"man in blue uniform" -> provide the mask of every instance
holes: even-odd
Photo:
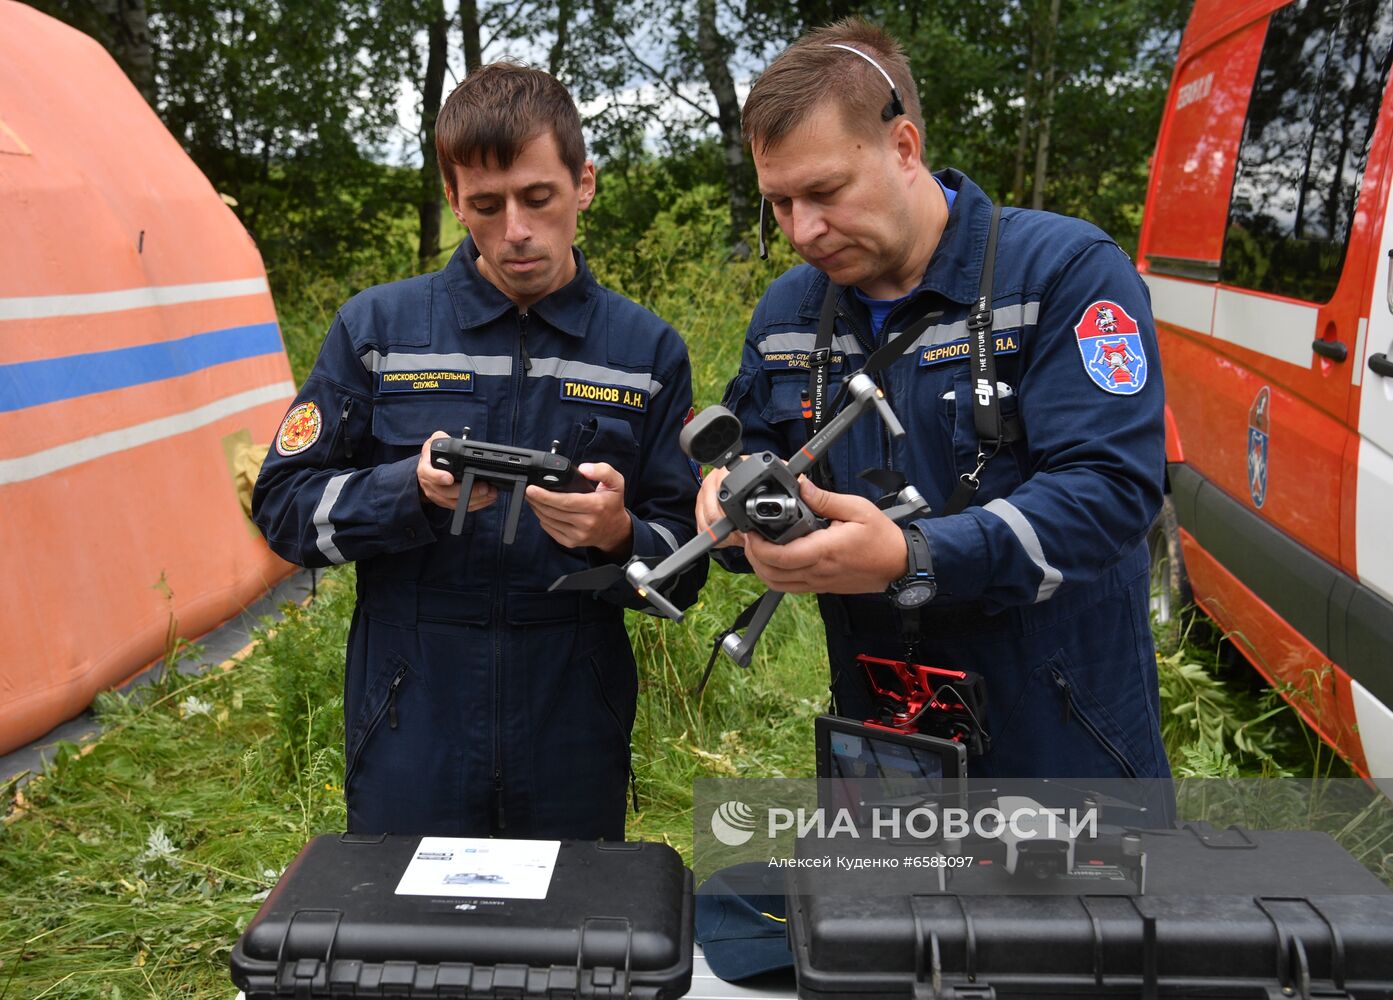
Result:
[[[692,536],[697,479],[677,440],[691,403],[690,367],[684,344],[669,324],[596,283],[573,242],[578,218],[596,191],[575,105],[560,84],[542,72],[500,63],[472,73],[449,97],[437,121],[437,144],[451,207],[470,233],[443,271],[369,289],[342,307],[262,469],[254,495],[254,518],[275,551],[302,566],[357,562],[357,602],[347,649],[345,696],[347,827],[354,832],[623,839],[637,680],[621,605],[638,602],[625,587],[599,596],[546,593],[560,575],[635,555],[660,560]],[[452,476],[428,463],[430,440],[469,427],[471,440],[548,450],[554,441],[597,486],[593,494],[551,493],[530,485],[514,543],[503,544],[504,509],[495,487],[479,483],[465,499]],[[672,599],[682,607],[694,600],[706,573],[700,564],[673,583]],[[469,505],[461,536],[448,533],[452,511],[460,501]]]
[[[979,672],[985,677],[991,750],[968,765],[974,777],[1158,778],[1170,773],[1160,737],[1156,667],[1148,619],[1147,531],[1162,501],[1163,393],[1148,294],[1128,258],[1107,235],[1086,222],[1035,211],[1003,209],[994,250],[990,248],[993,206],[982,190],[956,169],[931,174],[922,161],[923,124],[908,63],[893,38],[855,19],[811,33],[780,56],[753,86],[742,117],[762,191],[782,231],[806,262],[777,279],[754,310],[739,370],[724,399],[744,423],[746,448],[792,455],[811,429],[802,402],[823,396],[829,420],[837,388],[878,347],[938,310],[904,354],[877,377],[909,434],[892,443],[876,420],[861,420],[830,452],[822,485],[804,484],[805,500],[832,525],[784,546],[745,536],[717,556],[733,569],[752,569],[773,589],[820,594],[838,713],[860,719],[874,714],[855,656],[860,653]],[[934,512],[901,528],[872,503],[884,491],[860,477],[866,469],[895,470],[919,488]],[[698,529],[718,519],[719,472],[708,476],[699,498]],[[821,365],[824,390],[809,375]],[[984,290],[984,263],[995,266]]]

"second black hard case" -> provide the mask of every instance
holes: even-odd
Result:
[[[1030,879],[1013,884],[999,865],[954,873],[941,885],[935,868],[870,868],[881,876],[844,870],[835,860],[829,869],[798,869],[789,876],[789,923],[800,997],[806,1000],[1012,1000],[1097,997],[1286,1000],[1393,1000],[1393,893],[1325,834],[1301,831],[1216,830],[1199,826],[1141,834],[1148,860],[1145,895],[1121,878],[1045,890]],[[882,860],[925,853],[923,847],[884,844],[856,847],[856,856]],[[799,843],[800,857],[826,848]]]

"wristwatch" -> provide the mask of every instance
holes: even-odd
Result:
[[[903,528],[908,554],[908,571],[906,575],[891,583],[886,592],[896,606],[904,610],[919,608],[936,597],[937,585],[933,570],[930,549],[925,535],[917,527]]]

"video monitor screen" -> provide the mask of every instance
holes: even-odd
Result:
[[[887,785],[899,785],[906,782],[922,784],[944,777],[944,761],[939,751],[846,732],[831,732],[830,737],[831,778],[878,778]]]
[[[921,734],[884,730],[839,717],[825,716],[817,720],[818,754],[818,775],[822,782],[821,793],[827,800],[819,803],[837,809],[850,808],[855,816],[866,819],[875,807],[908,806],[958,795],[964,788],[966,750],[958,743]]]

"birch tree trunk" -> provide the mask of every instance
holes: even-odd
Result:
[[[729,242],[733,253],[742,258],[747,257],[750,248],[744,237],[751,217],[749,196],[746,187],[744,146],[740,126],[740,110],[735,88],[728,66],[728,47],[719,32],[716,20],[716,0],[697,0],[697,45],[706,81],[716,101],[718,125],[721,133],[726,179],[729,192]]]

